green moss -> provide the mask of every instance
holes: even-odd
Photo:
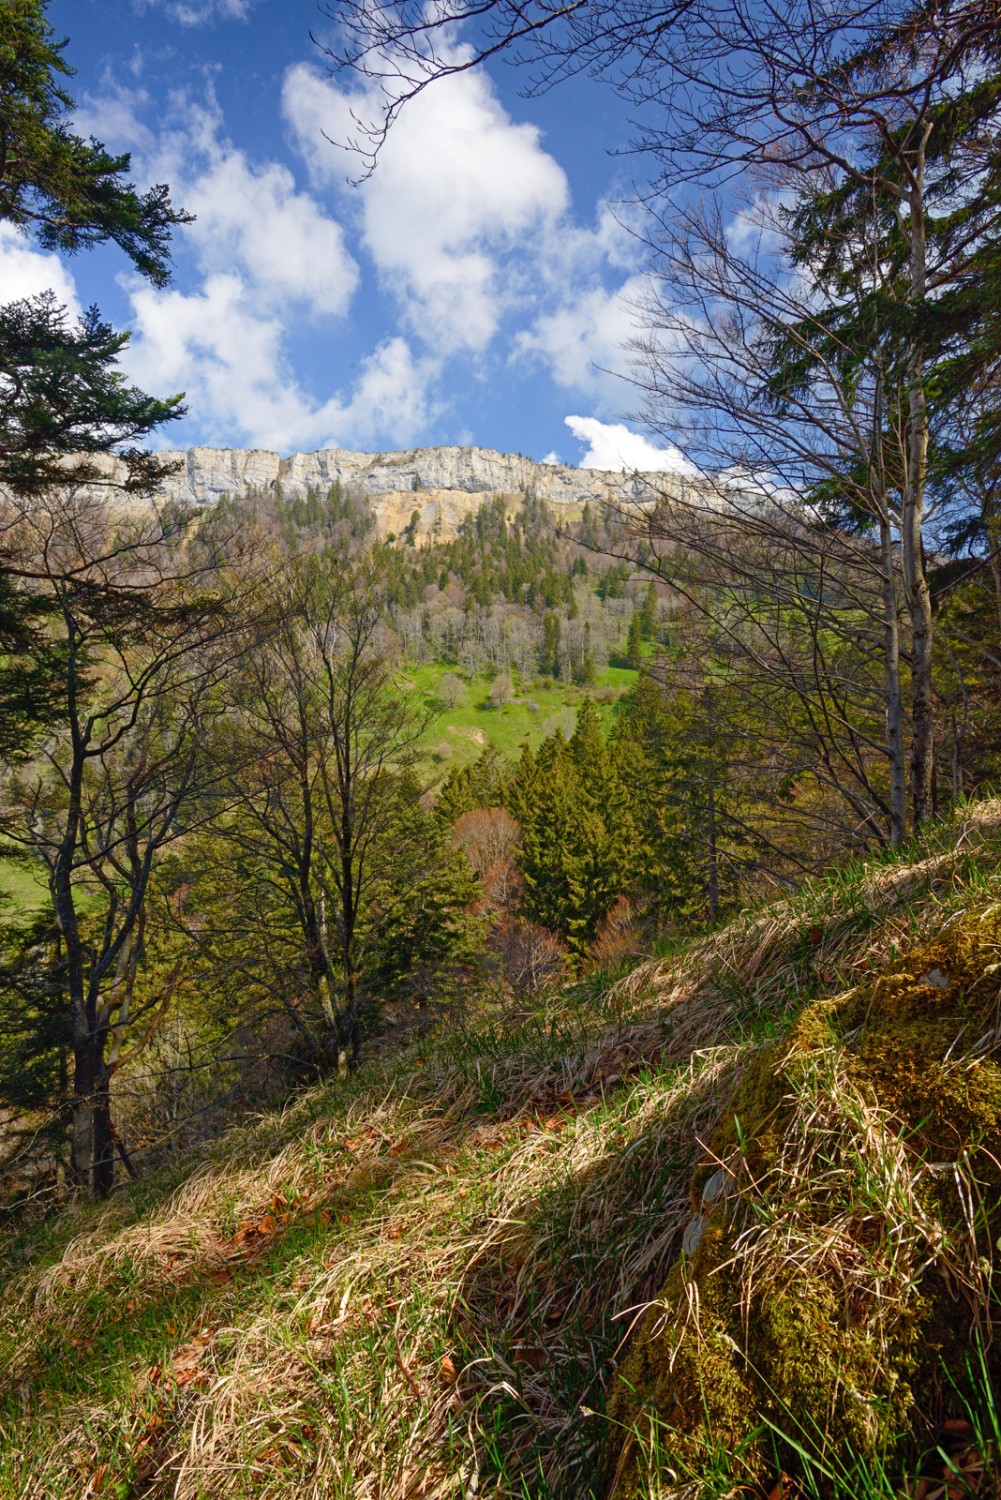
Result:
[[[870,1456],[903,1467],[944,1418],[962,1414],[962,1378],[975,1327],[988,1312],[948,1269],[935,1248],[962,1234],[964,1212],[954,1166],[973,1181],[979,1216],[975,1249],[984,1261],[996,1260],[1001,1215],[1001,1074],[997,1045],[1001,1014],[1001,908],[960,919],[891,965],[869,984],[805,1008],[784,1040],[759,1050],[732,1097],[725,1119],[692,1183],[695,1211],[717,1162],[730,1159],[738,1169],[738,1191],[713,1202],[695,1257],[674,1267],[661,1297],[645,1316],[611,1393],[611,1470],[615,1500],[646,1494],[650,1426],[655,1423],[660,1466],[697,1476],[702,1453],[740,1451],[744,1478],[763,1479],[773,1463],[771,1433],[788,1434],[785,1462],[795,1471],[797,1445],[836,1468]],[[809,1253],[787,1258],[776,1235],[774,1252],[748,1269],[745,1245],[768,1222],[792,1228]],[[924,1236],[912,1275],[891,1284],[903,1235]],[[896,1151],[909,1163],[909,1200],[895,1203],[891,1173],[880,1174]],[[794,1147],[807,1167],[801,1179],[787,1165]],[[886,1130],[886,1149],[873,1147],[873,1121]],[[1001,1355],[994,1340],[992,1375],[1001,1380]]]
[[[673,1268],[660,1299],[648,1310],[630,1352],[619,1373],[608,1407],[617,1441],[613,1445],[614,1460],[627,1459],[620,1469],[621,1494],[633,1494],[631,1484],[641,1472],[632,1451],[651,1422],[667,1429],[672,1439],[672,1460],[689,1470],[696,1471],[715,1437],[734,1447],[746,1437],[756,1395],[755,1387],[734,1358],[726,1282],[722,1278],[701,1279],[695,1267],[691,1277],[683,1261]],[[695,1262],[722,1260],[729,1241],[720,1226],[708,1226]],[[699,1287],[698,1338],[685,1337],[692,1310],[691,1297]]]

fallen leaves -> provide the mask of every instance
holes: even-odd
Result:
[[[214,1338],[214,1332],[205,1328],[192,1340],[175,1351],[172,1360],[172,1373],[175,1384],[180,1388],[190,1385],[195,1388],[203,1388],[209,1384],[209,1374],[204,1365],[204,1356]]]
[[[768,1500],[805,1500],[805,1493],[798,1481],[783,1472],[779,1477],[768,1496]]]
[[[239,1259],[246,1259],[262,1252],[273,1239],[294,1219],[312,1208],[312,1201],[307,1197],[287,1197],[277,1193],[265,1207],[243,1218],[225,1245],[227,1259],[233,1259],[233,1253],[237,1251]],[[223,1276],[232,1275],[231,1271],[223,1271]],[[216,1271],[212,1276],[214,1280],[220,1272]]]
[[[215,1341],[216,1327],[203,1327],[191,1339],[174,1350],[166,1366],[159,1362],[155,1363],[138,1378],[133,1395],[133,1400],[140,1399],[148,1388],[162,1385],[167,1374],[178,1388],[188,1387],[201,1388],[209,1384],[209,1372],[205,1366],[205,1356]],[[146,1425],[149,1431],[163,1424],[159,1417],[151,1417]],[[170,1324],[169,1331],[174,1333],[174,1327]]]
[[[89,1496],[99,1496],[103,1491],[105,1482],[108,1476],[109,1468],[108,1463],[102,1463],[95,1471],[90,1480],[85,1492],[85,1500],[89,1500]]]
[[[993,1496],[996,1492],[995,1484],[996,1472],[995,1466],[975,1443],[975,1435],[971,1424],[963,1419],[948,1419],[943,1423],[939,1450],[944,1460],[936,1466],[934,1473],[924,1475],[902,1496],[902,1500],[969,1500],[973,1496]]]

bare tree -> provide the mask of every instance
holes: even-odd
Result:
[[[715,477],[681,482],[639,529],[658,568],[695,607],[707,609],[722,624],[739,616],[740,659],[750,664],[754,639],[760,651],[757,667],[801,700],[801,722],[811,742],[829,756],[828,774],[859,818],[858,792],[895,846],[906,834],[906,764],[899,617],[904,589],[895,538],[900,512],[892,482],[901,465],[887,456],[887,430],[899,456],[900,407],[886,400],[887,371],[878,327],[872,328],[864,357],[846,349],[825,319],[813,279],[797,271],[792,217],[781,194],[749,201],[742,235],[734,235],[718,209],[693,208],[666,221],[659,246],[656,282],[642,312],[651,333],[637,343],[646,369],[648,420],[675,433],[680,424]],[[880,273],[864,240],[851,247],[859,285]],[[833,770],[837,763],[851,768],[846,781]]]
[[[779,168],[785,184],[808,199],[825,185],[834,192],[820,210],[859,213],[875,205],[898,308],[886,312],[894,331],[893,374],[903,393],[897,528],[911,648],[910,792],[913,821],[919,825],[932,811],[934,770],[933,615],[926,566],[931,409],[936,377],[935,306],[960,286],[975,261],[998,237],[996,194],[981,189],[997,175],[993,149],[999,111],[991,76],[999,53],[995,9],[976,0],[937,5],[891,0],[799,0],[764,8],[733,0],[691,0],[665,7],[656,0],[560,6],[518,4],[515,0],[460,0],[428,10],[411,0],[341,0],[328,9],[341,24],[344,41],[331,55],[335,66],[360,69],[379,89],[382,107],[360,138],[370,166],[399,110],[430,83],[502,54],[528,63],[534,88],[585,70],[603,78],[643,111],[650,123],[635,144],[649,153],[656,175],[647,203],[685,207],[691,188],[724,204],[734,182],[752,177],[767,192]],[[471,41],[456,42],[456,21],[469,23]]]
[[[376,86],[372,118],[356,118],[357,136],[343,143],[359,153],[364,176],[372,171],[389,131],[404,107],[430,85],[501,57],[530,68],[533,90],[540,91],[563,79],[586,73],[639,82],[643,71],[640,60],[656,54],[664,32],[685,12],[691,0],[632,0],[627,4],[603,0],[447,0],[430,8],[419,0],[332,0],[320,10],[336,23],[336,43],[313,39],[334,70],[354,69]]]
[[[654,145],[662,165],[661,189],[676,192],[685,181],[720,190],[738,170],[755,174],[763,190],[780,184],[815,214],[807,270],[858,271],[845,226],[862,227],[876,279],[867,287],[869,307],[884,318],[880,340],[891,380],[900,387],[896,522],[910,635],[911,722],[910,785],[912,820],[919,826],[932,810],[934,769],[933,616],[926,566],[931,402],[941,344],[932,333],[936,302],[956,289],[969,272],[971,260],[998,231],[993,194],[980,195],[998,112],[994,92],[980,85],[998,46],[994,20],[980,4],[823,6],[806,1],[764,15],[727,5],[717,21],[700,5],[671,38],[661,60],[660,96],[671,108],[670,136],[660,131]],[[840,332],[850,338],[858,294],[850,296]],[[857,369],[869,356],[865,342],[851,351]],[[855,335],[872,340],[872,321]],[[890,404],[886,384],[875,395]]]
[[[72,1034],[73,1069],[71,1166],[78,1188],[103,1197],[113,1184],[115,1151],[130,1165],[112,1118],[110,1082],[115,1071],[147,1041],[172,989],[134,1009],[134,983],[144,949],[147,895],[157,857],[176,836],[210,772],[203,753],[206,727],[218,712],[216,689],[239,647],[221,589],[209,588],[205,565],[192,568],[184,553],[185,523],[150,504],[139,510],[114,508],[100,497],[70,489],[20,507],[6,501],[12,571],[48,596],[48,634],[63,663],[63,686],[51,730],[27,765],[4,779],[0,829],[9,843],[32,852],[47,870]]]
[[[316,1010],[327,1034],[313,1039],[319,1055],[330,1049],[341,1067],[357,1060],[361,1039],[359,984],[367,943],[377,926],[413,897],[414,885],[433,863],[436,852],[407,826],[406,809],[420,800],[421,788],[414,774],[428,717],[399,692],[384,635],[385,604],[379,579],[364,562],[354,570],[332,563],[292,561],[277,582],[274,631],[248,659],[236,685],[237,745],[224,748],[234,767],[228,775],[233,811],[219,826],[218,833],[251,856],[260,855],[291,904],[301,935]]]

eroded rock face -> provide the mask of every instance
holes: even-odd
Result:
[[[530,490],[550,505],[577,515],[585,503],[606,500],[629,504],[648,503],[662,492],[675,492],[680,482],[676,476],[661,474],[634,475],[537,463],[531,459],[481,448],[452,446],[370,454],[340,449],[326,449],[283,457],[273,450],[196,447],[162,456],[179,461],[178,472],[163,483],[163,495],[196,506],[212,505],[225,494],[240,496],[251,490],[274,490],[279,484],[285,497],[305,493],[309,488],[324,492],[335,482],[360,488],[369,498],[382,535],[400,534],[418,511],[414,540],[453,536],[462,520],[494,495],[510,496],[514,510],[523,491]]]

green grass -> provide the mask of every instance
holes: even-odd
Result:
[[[512,701],[497,709],[488,702],[496,672],[467,675],[457,669],[438,664],[411,669],[406,678],[423,706],[435,715],[421,743],[431,762],[445,770],[473,762],[488,744],[509,758],[516,758],[526,740],[534,750],[560,724],[568,735],[572,732],[578,708],[587,695],[593,698],[608,731],[614,722],[618,701],[635,683],[638,673],[626,668],[606,668],[599,672],[594,687],[590,689],[560,683],[551,678],[532,678],[516,685]],[[461,679],[467,697],[453,708],[441,709],[436,696],[437,685],[446,672]]]
[[[1,1500],[69,1500],[85,1494],[167,1500],[167,1496],[351,1500],[365,1492],[396,1500],[424,1493],[448,1500],[479,1492],[507,1500],[586,1500],[603,1492],[606,1393],[635,1309],[658,1295],[689,1214],[692,1172],[747,1060],[811,998],[856,982],[858,961],[882,962],[913,933],[942,925],[956,910],[1001,899],[1001,827],[996,816],[957,850],[955,829],[937,829],[906,855],[846,871],[640,967],[616,988],[601,973],[517,1013],[490,1012],[301,1095],[283,1112],[256,1120],[97,1207],[67,1208],[62,1216],[12,1230],[0,1248],[0,1489]],[[724,1444],[697,1479],[703,1496],[733,1492]],[[241,1227],[272,1212],[277,1222],[247,1256],[239,1252]],[[912,881],[892,882],[916,860],[928,861]],[[651,1450],[651,1500],[662,1465]]]
[[[29,866],[19,861],[0,859],[0,915],[11,917],[32,913],[41,909],[48,900],[47,888],[44,875],[40,867]]]

